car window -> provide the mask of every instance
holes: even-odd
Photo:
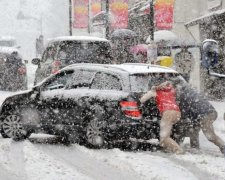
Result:
[[[109,43],[107,42],[101,42],[95,41],[97,42],[81,41],[62,41],[60,43],[57,55],[57,59],[60,59],[63,63],[68,64],[70,64],[82,62],[88,62],[103,63],[110,62],[111,54],[111,47]]]
[[[130,76],[131,90],[133,92],[147,92],[153,86],[161,83],[166,81],[170,81],[178,83],[182,83],[185,81],[179,74],[175,73],[152,73],[150,74],[135,74]]]
[[[13,41],[0,41],[0,46],[11,47],[15,45],[15,42]]]
[[[95,76],[91,85],[91,89],[95,89],[110,90],[122,90],[122,86],[119,78],[114,75],[109,74],[105,73],[97,73]]]
[[[73,73],[73,77],[70,80],[70,81],[67,86],[66,89],[72,89],[85,88],[89,88],[93,78],[94,78],[94,76],[96,72],[87,70],[76,70],[74,74]]]
[[[73,71],[66,71],[62,72],[56,75],[50,79],[46,82],[44,84],[42,88],[41,87],[42,91],[45,91],[57,89],[61,89],[64,88],[72,77]]]

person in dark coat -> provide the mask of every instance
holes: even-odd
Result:
[[[22,59],[19,55],[17,51],[13,51],[7,58],[6,63],[5,61],[6,71],[7,76],[5,76],[6,82],[8,82],[7,89],[8,90],[16,89],[15,88],[17,85],[18,79],[19,77],[18,72],[19,66],[20,68],[23,63],[22,64]]]
[[[40,35],[39,38],[36,39],[36,55],[37,57],[41,57],[43,53],[45,48],[44,47],[44,39],[43,35]]]
[[[189,85],[184,82],[180,85],[176,85],[177,93],[177,97],[182,116],[190,120],[193,124],[199,123],[200,126],[204,134],[209,141],[213,143],[220,148],[221,153],[225,153],[225,143],[220,137],[216,135],[214,130],[213,123],[217,118],[217,113],[215,109],[208,100]],[[190,135],[191,145],[193,145],[197,147],[195,148],[199,148],[198,139],[198,132],[197,135],[192,134]],[[198,141],[196,143],[192,142],[194,141]]]

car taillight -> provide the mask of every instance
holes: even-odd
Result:
[[[133,101],[121,101],[120,104],[122,112],[126,115],[124,116],[126,116],[130,118],[136,119],[140,119],[142,118],[142,114],[140,110],[139,111],[137,102]]]
[[[26,74],[26,67],[23,66],[19,68],[18,71],[19,74],[22,75]]]
[[[52,69],[51,73],[54,74],[58,73],[59,69],[60,71],[61,65],[61,61],[59,60],[57,60],[53,62],[52,65]]]

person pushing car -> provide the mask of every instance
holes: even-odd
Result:
[[[183,153],[183,149],[170,137],[172,130],[173,125],[179,121],[181,117],[181,114],[180,109],[176,102],[176,91],[171,82],[167,81],[155,86],[152,86],[151,90],[149,91],[140,98],[140,103],[144,103],[148,100],[153,97],[155,98],[158,109],[162,117],[160,123],[160,145],[168,151],[171,152],[178,154],[182,154]]]
[[[217,113],[215,109],[208,100],[189,85],[185,82],[181,82],[183,83],[178,83],[175,88],[176,88],[177,92],[177,96],[178,104],[179,106],[183,117],[190,119],[191,123],[198,123],[204,134],[208,140],[218,146],[220,150],[224,155],[225,157],[225,143],[220,137],[216,135],[213,125],[213,123],[217,118]],[[199,133],[191,133],[190,135],[189,133],[191,143],[194,147],[199,148]]]

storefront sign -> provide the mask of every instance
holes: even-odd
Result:
[[[114,28],[127,28],[128,24],[128,0],[111,0],[110,3],[111,15],[112,13],[111,20],[111,27]]]
[[[155,15],[156,27],[158,29],[164,29],[169,30],[173,28],[173,19],[174,5],[174,1],[176,0],[156,0],[155,3],[155,8],[154,6],[155,11]]]
[[[216,8],[220,6],[221,6],[221,0],[208,0],[208,9],[210,10],[214,8]]]
[[[73,0],[74,17],[73,20],[74,18],[73,27],[76,28],[87,28],[88,26],[88,0]]]

